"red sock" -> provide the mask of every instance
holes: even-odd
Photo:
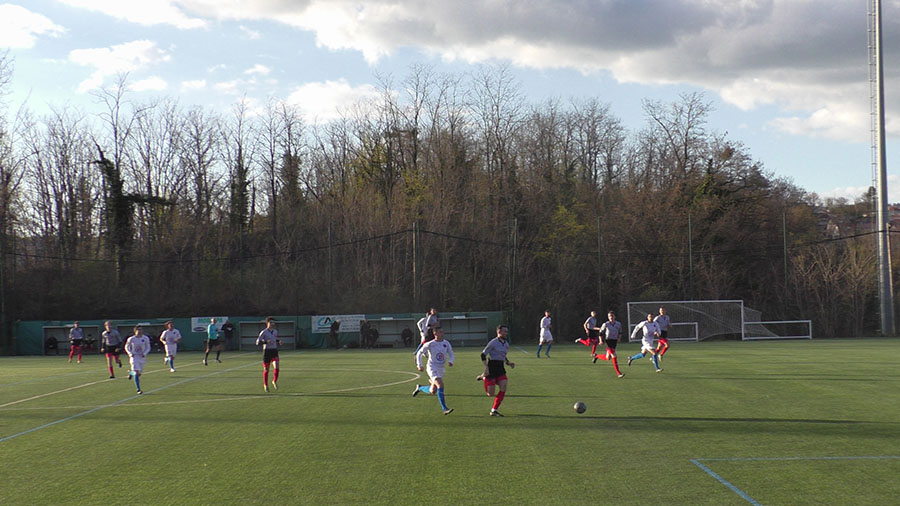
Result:
[[[111,377],[112,376],[114,375],[113,367],[110,365],[108,368]]]
[[[592,355],[594,355],[596,351],[597,345],[596,341],[592,346],[591,351]]]
[[[621,372],[618,365],[617,357],[614,356],[611,358],[614,369],[617,374],[617,375],[621,375]]]
[[[485,392],[488,394],[490,393],[489,390],[489,385],[488,385],[486,380],[483,380],[483,384]]]
[[[73,346],[70,350],[70,352],[68,358],[70,360],[70,362],[73,357],[75,350],[75,349]]]
[[[273,382],[277,383],[279,374],[279,370],[277,362],[275,364]]]
[[[265,387],[268,383],[268,378],[269,370],[268,368],[264,368],[263,378],[264,380],[264,385]]]
[[[662,356],[667,352],[668,348],[668,346],[666,346],[660,351],[659,355]]]
[[[595,354],[594,357],[601,360],[609,360],[609,359],[605,354],[603,355],[599,355]]]
[[[497,410],[505,396],[505,392],[500,390],[495,398],[492,409]]]
[[[80,346],[78,349],[78,361],[81,361],[82,359],[82,351]]]

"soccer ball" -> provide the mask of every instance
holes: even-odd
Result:
[[[582,402],[576,402],[573,407],[576,413],[580,414],[585,412],[586,410],[586,405]]]

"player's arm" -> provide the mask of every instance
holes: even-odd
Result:
[[[449,352],[449,358],[448,365],[452,367],[455,360],[455,356],[451,345],[448,344]]]

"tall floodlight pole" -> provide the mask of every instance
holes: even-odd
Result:
[[[874,108],[877,112],[877,188],[876,217],[878,260],[878,274],[880,294],[881,332],[884,336],[894,336],[892,275],[891,271],[889,230],[890,220],[888,209],[886,162],[885,133],[882,41],[881,0],[874,0],[873,9],[873,32],[872,49],[874,51],[875,79],[875,91],[873,95]]]

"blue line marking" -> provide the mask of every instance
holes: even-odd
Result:
[[[761,506],[760,503],[755,500],[747,494],[723,478],[706,466],[701,463],[698,459],[691,459],[690,461],[711,476],[750,503],[756,506]]]
[[[708,467],[702,464],[701,461],[710,462],[741,462],[764,461],[827,461],[831,460],[835,461],[842,460],[883,460],[900,459],[900,456],[890,456],[834,456],[812,457],[750,457],[689,459],[691,462],[744,499],[751,504],[761,506],[760,503],[713,471]]]

